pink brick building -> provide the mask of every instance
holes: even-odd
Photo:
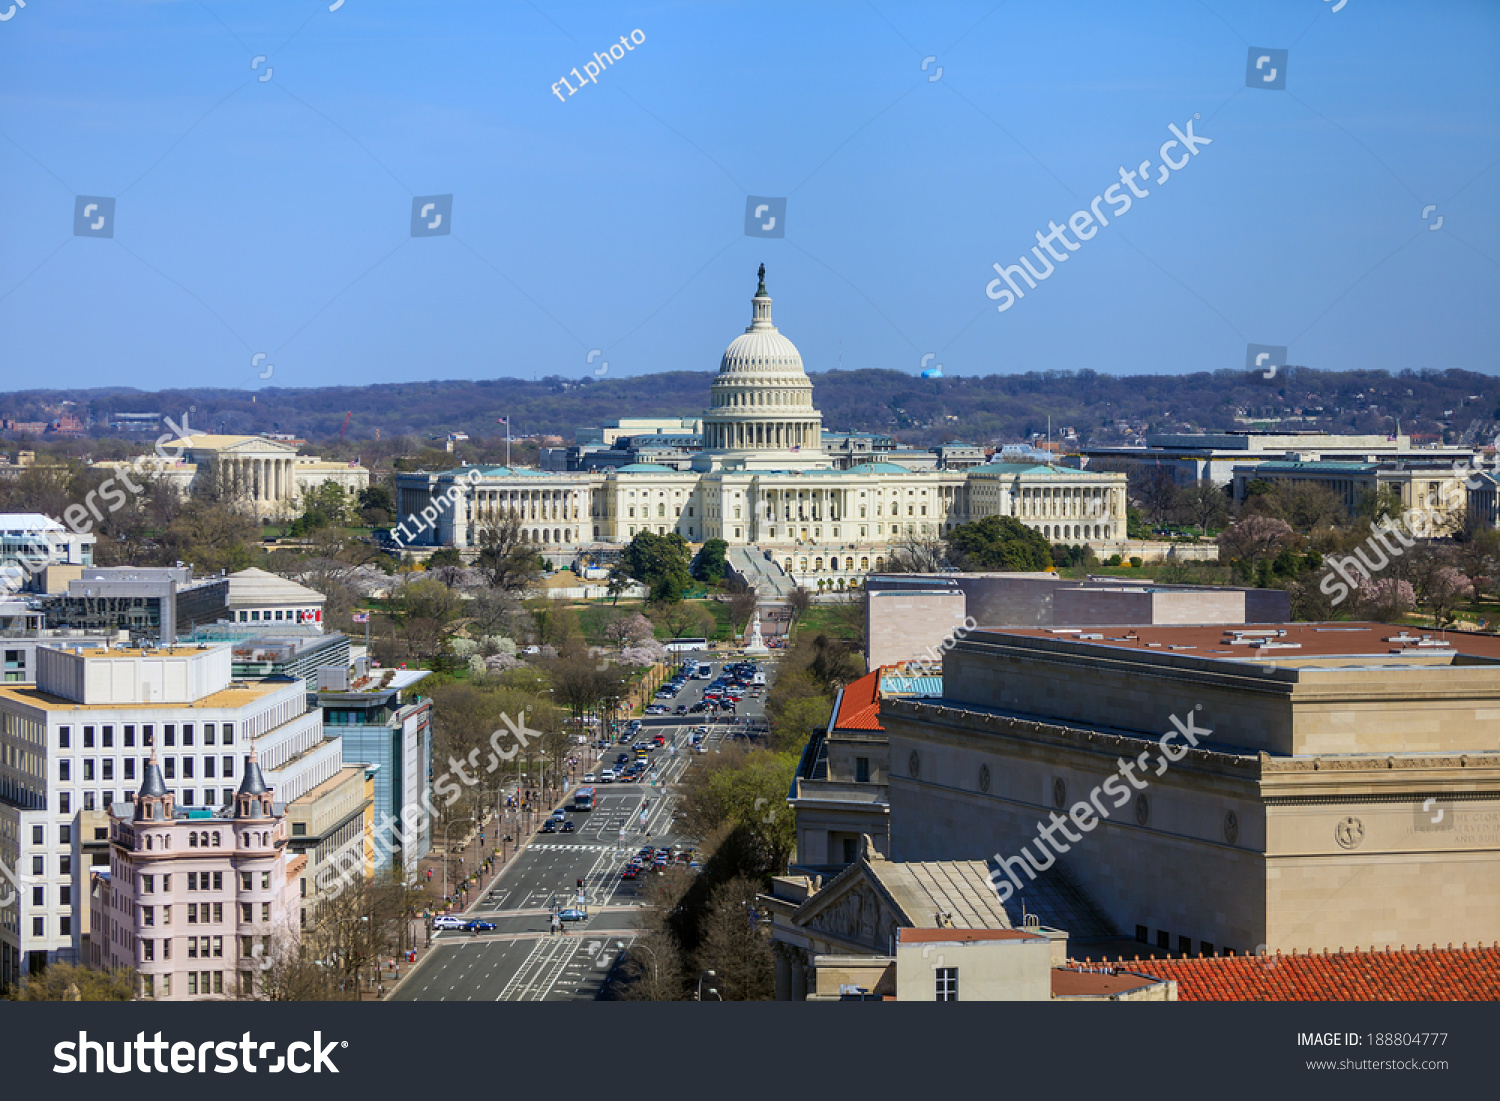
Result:
[[[137,796],[110,808],[110,872],[96,874],[91,893],[91,963],[97,967],[135,967],[142,999],[175,1000],[251,996],[260,970],[299,938],[299,873],[306,856],[289,855],[283,805],[275,803],[252,750],[245,762],[242,780],[231,804],[223,809],[177,808],[163,780],[154,749]]]

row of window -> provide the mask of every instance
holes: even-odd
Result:
[[[239,610],[237,614],[237,622],[259,622],[286,621],[302,623],[314,623],[322,621],[322,610],[317,608],[302,608],[304,609],[248,610]]]
[[[107,724],[102,726],[86,725],[81,728],[81,747],[88,749],[96,747],[96,737],[99,748],[114,748],[116,726]],[[180,729],[182,747],[194,747],[197,724],[183,724],[166,724],[162,725],[162,745],[176,747]],[[203,723],[202,728],[203,746],[212,746],[216,744],[229,745],[234,744],[234,723]],[[137,724],[125,724],[120,727],[121,746],[132,749],[137,743]],[[155,724],[144,724],[139,727],[142,747],[149,747],[155,744]],[[58,726],[58,748],[71,748],[72,726]]]
[[[187,994],[192,995],[224,994],[223,970],[213,971],[192,971],[187,973]],[[170,997],[172,976],[168,974],[159,976],[145,975],[141,976],[141,995],[146,998],[164,997]],[[249,986],[249,976],[247,975],[241,985]]]
[[[194,780],[196,768],[195,761],[202,760],[204,780],[217,778],[216,771],[225,779],[234,776],[234,755],[223,755],[217,760],[210,755],[201,758],[181,757],[181,778]],[[87,782],[96,780],[111,781],[115,779],[115,758],[98,759],[90,757],[81,759],[81,780]],[[170,780],[178,778],[178,758],[173,755],[159,759],[164,778]],[[136,758],[122,758],[121,763],[121,779],[128,781],[137,779]],[[73,760],[63,758],[57,761],[59,782],[71,782]],[[140,758],[140,771],[143,776],[149,758]]]
[[[108,809],[115,801],[115,794],[113,790],[107,789],[101,792],[88,791],[82,792],[82,809],[92,811],[98,809]],[[232,802],[235,793],[234,789],[228,787],[220,789],[221,797],[215,803],[215,789],[205,787],[203,791],[203,806],[221,806]],[[197,806],[195,789],[187,788],[177,791],[177,804],[183,807]],[[73,800],[71,791],[58,791],[58,812],[62,814],[71,814]]]

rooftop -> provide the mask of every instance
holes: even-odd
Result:
[[[902,944],[923,943],[953,943],[1008,940],[1013,941],[1048,940],[1039,933],[1024,929],[1002,928],[998,929],[974,928],[901,928],[897,930],[898,941]]]
[[[1025,628],[983,628],[974,635],[998,634],[1065,642],[1091,648],[1157,651],[1210,660],[1241,663],[1295,663],[1313,659],[1348,658],[1363,664],[1454,664],[1457,657],[1500,662],[1500,636],[1470,632],[1425,630],[1368,622],[1326,622],[1271,625],[1183,625],[1148,627],[1102,627],[1095,629]]]
[[[1339,951],[1316,954],[1158,959],[1129,965],[1138,972],[1177,981],[1180,1001],[1500,1001],[1500,942],[1489,946],[1461,947],[1397,949]]]
[[[1098,998],[1145,989],[1163,981],[1150,975],[1120,971],[1082,971],[1056,967],[1051,973],[1053,998],[1081,997]]]
[[[240,683],[191,702],[114,703],[96,704],[83,704],[30,687],[0,687],[0,699],[7,699],[22,705],[49,711],[115,712],[137,710],[236,709],[247,706],[295,682],[283,679]]]

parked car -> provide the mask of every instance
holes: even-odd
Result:
[[[442,930],[446,929],[455,930],[459,930],[464,929],[467,923],[464,919],[458,917],[445,915],[435,917],[432,923],[432,927],[437,930]]]

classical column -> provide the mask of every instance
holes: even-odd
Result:
[[[775,1001],[789,1001],[791,994],[791,965],[783,944],[773,944],[775,965]]]

